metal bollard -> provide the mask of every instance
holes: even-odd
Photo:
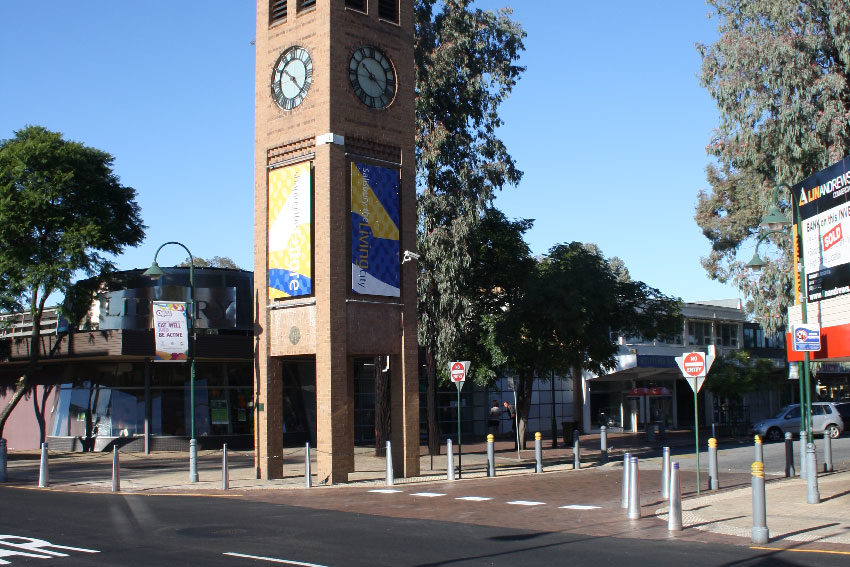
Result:
[[[607,433],[607,427],[604,425],[600,427],[600,461],[603,465],[608,462],[608,456]]]
[[[7,444],[5,438],[0,438],[0,482],[7,482]]]
[[[810,504],[816,504],[820,503],[820,497],[818,487],[816,449],[814,443],[808,443],[806,446],[807,461],[806,459],[807,485],[807,502]]]
[[[715,490],[719,489],[718,467],[717,440],[711,437],[708,441],[709,463],[709,490]]]
[[[542,456],[542,434],[539,432],[535,432],[535,452],[536,464],[535,473],[543,473]]]
[[[764,463],[763,450],[763,444],[760,436],[755,434],[754,439],[754,460],[760,462]]]
[[[112,477],[112,492],[120,492],[120,482],[119,459],[119,453],[117,445],[113,445],[113,450]]]
[[[629,505],[629,494],[630,472],[630,460],[631,454],[627,451],[624,455],[623,463],[622,482],[621,508],[627,509]]]
[[[197,439],[190,439],[190,482],[194,483],[198,483],[197,458]]]
[[[824,435],[824,472],[833,472],[832,453],[832,439],[828,431]]]
[[[670,474],[670,486],[668,514],[668,531],[679,531],[683,530],[682,517],[681,490],[679,472],[679,462],[677,461],[672,463]]]
[[[662,499],[667,500],[670,496],[670,483],[671,481],[670,476],[671,474],[670,447],[666,446],[663,448],[662,471],[661,493]]]
[[[305,488],[312,488],[311,456],[310,443],[307,441],[305,448]]]
[[[229,490],[229,474],[228,457],[228,453],[227,444],[223,442],[222,451],[222,466],[221,489],[224,490]]]
[[[800,431],[800,442],[799,453],[800,471],[799,475],[801,479],[807,479],[807,458],[806,453],[807,435],[807,431]]]
[[[48,443],[42,443],[41,450],[41,456],[39,474],[39,487],[44,488],[49,485],[48,454]]]
[[[394,474],[392,460],[392,456],[391,441],[387,440],[386,443],[386,485],[390,486],[394,485]]]
[[[447,480],[451,481],[455,481],[454,461],[453,456],[452,439],[447,439],[446,451],[447,457],[446,465],[447,471]]]
[[[752,493],[753,513],[752,542],[756,544],[766,544],[769,540],[769,532],[766,522],[766,503],[765,494],[764,463],[760,461],[752,462],[751,468],[752,474]]]
[[[793,444],[793,434],[789,432],[785,432],[785,460],[786,458],[785,474],[786,478],[794,477],[796,473],[794,465]]]
[[[495,469],[494,446],[494,434],[487,434],[487,459],[488,463],[487,474],[488,477],[495,477]]]
[[[641,518],[640,495],[639,472],[638,457],[630,457],[629,495],[628,518],[632,520]]]
[[[574,463],[574,470],[581,469],[580,454],[580,447],[579,434],[578,430],[573,430],[573,441]]]

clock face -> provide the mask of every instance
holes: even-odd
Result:
[[[293,46],[283,51],[274,65],[271,84],[272,96],[279,106],[285,110],[290,110],[298,106],[306,97],[312,83],[313,71],[313,65],[309,54],[303,47]]]
[[[385,108],[393,101],[396,91],[396,78],[393,65],[386,55],[376,48],[369,46],[363,46],[355,50],[350,60],[349,67],[349,79],[355,93],[363,103],[372,108]]]

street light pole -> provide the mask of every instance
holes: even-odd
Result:
[[[190,287],[189,310],[189,331],[191,338],[189,345],[190,379],[190,482],[198,483],[197,460],[197,441],[195,435],[195,348],[196,344],[195,325],[195,306],[194,257],[186,246],[176,241],[169,241],[159,246],[155,254],[152,266],[142,274],[154,280],[158,280],[164,273],[157,263],[157,258],[161,249],[167,245],[173,244],[182,247],[189,256],[189,281]]]

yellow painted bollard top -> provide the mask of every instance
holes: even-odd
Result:
[[[535,440],[541,440],[542,438],[542,434],[540,432],[536,432],[535,435]]]
[[[754,437],[754,442],[757,443],[762,443],[762,441],[759,435],[757,433]]]
[[[753,477],[764,477],[764,464],[758,461],[754,461],[751,466],[752,474]]]
[[[494,442],[494,435],[492,434],[488,434],[487,437],[487,442],[491,442],[490,443]]]
[[[717,440],[714,438],[709,438],[708,441],[708,447],[711,448],[716,448],[717,446]]]

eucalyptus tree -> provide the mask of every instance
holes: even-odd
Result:
[[[777,192],[780,206],[790,217],[790,196],[784,189],[777,191],[778,184],[790,186],[844,157],[850,149],[850,4],[845,0],[707,0],[718,23],[719,39],[710,45],[696,45],[702,58],[701,83],[716,101],[721,119],[706,148],[713,161],[707,168],[708,191],[700,191],[695,219],[711,243],[711,252],[701,261],[711,279],[735,284],[748,297],[747,307],[770,333],[783,323],[792,292],[792,267],[788,237],[771,236],[776,259],[757,277],[751,275],[744,264],[749,258],[738,259],[737,254],[744,241],[753,242],[760,221]]]

